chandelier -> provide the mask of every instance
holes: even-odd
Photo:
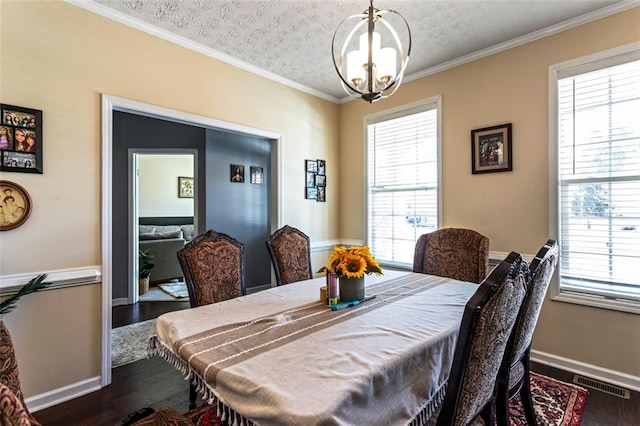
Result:
[[[361,14],[349,16],[340,23],[333,36],[332,43],[332,57],[334,66],[341,80],[341,84],[349,96],[360,98],[370,103],[393,95],[401,83],[411,50],[411,35],[408,23],[400,14],[392,10],[380,10],[373,7],[373,0],[370,0],[370,7]],[[406,53],[403,48],[398,34],[384,17],[398,16],[406,28],[406,34],[408,41]],[[353,20],[359,21],[349,32],[337,56],[336,39],[347,23]],[[384,31],[389,40],[385,40],[389,47],[382,47],[380,30]],[[353,39],[357,34],[359,39]]]

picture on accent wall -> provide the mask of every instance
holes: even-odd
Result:
[[[317,190],[317,199],[315,199],[319,202],[325,202],[326,200],[326,188],[324,187],[318,187]]]
[[[0,231],[7,231],[21,226],[28,218],[31,212],[31,200],[27,191],[21,186],[13,182],[9,181],[0,180]]]
[[[178,198],[194,198],[194,178],[190,177],[178,177]]]
[[[263,167],[251,166],[250,169],[250,182],[253,184],[263,184],[264,182],[264,176]]]
[[[43,173],[42,160],[42,111],[23,107],[4,104],[0,104],[0,171],[31,173]]]
[[[230,182],[244,183],[244,166],[242,165],[231,164],[230,167]]]

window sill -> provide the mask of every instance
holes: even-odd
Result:
[[[596,295],[580,293],[568,291],[561,291],[551,295],[551,300],[556,301],[576,304],[605,309],[630,313],[636,314],[640,314],[640,303],[635,301],[619,299]]]

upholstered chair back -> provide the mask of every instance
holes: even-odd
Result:
[[[25,403],[20,384],[18,367],[13,344],[10,334],[3,321],[0,321],[0,424],[40,425],[30,414]]]
[[[520,393],[525,416],[530,425],[535,425],[535,416],[530,391],[530,377],[529,356],[533,335],[545,296],[558,261],[558,243],[550,238],[538,252],[531,264],[531,272],[526,294],[519,313],[518,318],[506,351],[505,356],[498,380],[497,409],[498,419],[503,422],[508,422],[509,413],[508,408],[510,399]]]
[[[313,278],[313,273],[311,268],[310,241],[309,237],[301,231],[288,225],[286,225],[274,232],[266,242],[273,266],[278,286],[289,283]]]
[[[487,426],[493,424],[496,379],[505,351],[508,339],[512,332],[520,307],[525,295],[528,276],[528,265],[519,254],[512,252],[491,273],[481,284],[465,307],[454,354],[454,357],[444,399],[437,421],[437,425],[454,425],[459,426],[471,424],[476,418],[481,418]]]
[[[241,296],[246,294],[244,271],[244,246],[240,242],[225,234],[210,230],[194,238],[178,251],[177,256],[182,269],[189,294],[190,304],[193,307],[219,302]]]
[[[489,264],[489,238],[473,230],[461,228],[444,228],[420,236],[415,247],[413,267],[413,272],[437,275],[470,282],[480,283],[487,275]]]

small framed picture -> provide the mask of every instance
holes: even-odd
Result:
[[[264,178],[263,167],[251,166],[250,169],[250,182],[253,184],[263,184],[264,182]]]
[[[326,176],[324,175],[319,174],[315,175],[315,186],[320,187],[325,187],[326,185]]]
[[[472,174],[508,171],[512,171],[512,123],[472,130],[471,132],[472,154]]]
[[[31,173],[43,173],[42,160],[42,111],[12,105],[0,104],[0,171]]]
[[[307,172],[311,172],[316,173],[318,169],[317,161],[315,160],[305,160],[305,171]]]
[[[306,172],[306,187],[313,187],[315,186],[316,178],[316,173],[310,172]]]
[[[21,226],[28,218],[31,212],[31,200],[27,191],[21,186],[13,182],[0,180],[0,231],[7,231]]]
[[[307,187],[306,189],[306,193],[305,197],[306,199],[310,199],[317,200],[318,194],[318,188],[314,187]]]
[[[230,181],[232,182],[243,183],[245,178],[244,173],[244,166],[242,165],[231,164],[230,167]]]
[[[194,178],[190,177],[178,177],[178,198],[194,198]]]
[[[317,173],[320,175],[326,175],[326,171],[325,173],[326,168],[326,164],[325,160],[322,160],[318,159],[317,162]]]
[[[326,189],[323,185],[323,187],[318,187],[317,190],[317,199],[315,199],[319,202],[325,202],[326,200]]]

